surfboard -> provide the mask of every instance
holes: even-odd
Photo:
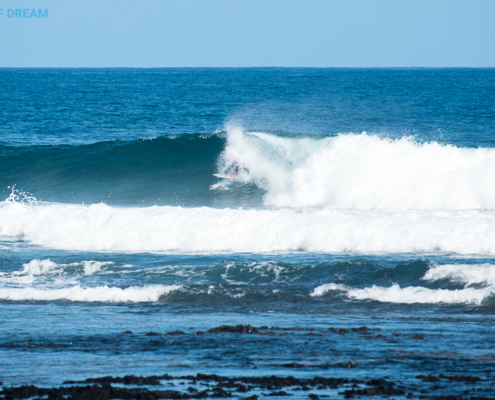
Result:
[[[237,175],[229,174],[212,174],[216,177],[223,179],[233,179],[237,177]]]

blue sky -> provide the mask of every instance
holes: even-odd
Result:
[[[305,67],[495,67],[495,0],[274,0],[0,0],[0,67]],[[15,9],[48,9],[48,18],[8,18]]]

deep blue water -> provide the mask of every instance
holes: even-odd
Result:
[[[66,381],[105,376],[214,373],[230,376],[292,375],[301,377],[390,378],[418,386],[418,374],[474,375],[482,378],[478,395],[494,396],[495,298],[495,69],[0,69],[0,283],[0,380],[4,386],[28,384],[50,387]],[[287,331],[273,328],[274,335],[195,334],[223,324],[307,329]],[[474,386],[461,383],[436,388],[426,396],[471,395]],[[241,167],[236,179],[219,179],[212,174],[225,173],[234,162]],[[365,337],[350,329],[364,325],[374,333]],[[149,332],[166,333],[181,330],[185,335],[145,336]],[[347,334],[335,334],[329,327],[349,329]],[[294,392],[292,398],[307,398],[307,392]]]

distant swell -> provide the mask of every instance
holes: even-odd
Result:
[[[89,206],[54,204],[31,205],[5,201],[0,204],[0,235],[13,238],[19,237],[33,244],[55,249],[82,251],[138,252],[247,252],[260,253],[301,251],[335,253],[367,253],[376,252],[397,253],[420,252],[448,252],[464,254],[494,255],[495,249],[495,211],[462,211],[440,212],[410,211],[404,212],[346,210],[262,210],[164,207],[128,208],[111,207],[103,204]]]

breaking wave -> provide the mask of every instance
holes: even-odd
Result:
[[[241,163],[249,173],[249,178],[267,191],[264,200],[267,206],[306,208],[311,207],[370,210],[377,209],[402,210],[495,210],[495,149],[481,148],[461,148],[450,145],[443,145],[435,142],[419,143],[410,137],[392,139],[366,134],[348,134],[324,138],[288,138],[260,132],[244,132],[239,128],[231,127],[228,131],[227,144],[221,158],[220,169],[224,169],[234,161]]]
[[[78,285],[62,288],[35,288],[31,287],[17,288],[0,288],[0,299],[4,300],[19,301],[23,300],[44,301],[65,300],[81,302],[157,302],[161,296],[175,290],[181,289],[179,285],[162,285],[132,286],[125,288],[103,286],[95,287],[83,287]]]
[[[429,288],[417,286],[400,287],[397,283],[387,288],[375,285],[364,288],[352,288],[345,285],[332,283],[321,285],[315,288],[310,296],[320,297],[329,292],[336,291],[344,292],[351,299],[410,304],[417,303],[481,304],[495,295],[495,265],[488,264],[474,265],[460,264],[456,265],[434,265],[426,272],[422,279],[429,281],[447,280],[456,283],[464,283],[464,289],[455,289]],[[479,287],[471,287],[475,285]]]

